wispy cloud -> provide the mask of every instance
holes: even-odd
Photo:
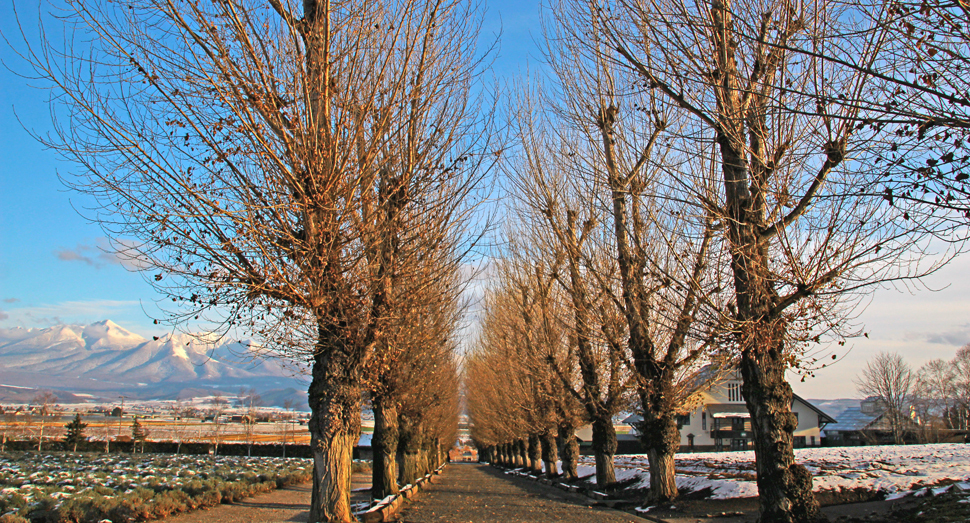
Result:
[[[958,328],[936,333],[926,334],[925,339],[928,343],[949,345],[961,347],[970,343],[970,323],[965,323],[958,326]]]
[[[12,304],[20,301],[20,299],[11,297],[12,298],[7,298],[2,301],[5,303]]]
[[[0,321],[5,320],[9,318],[9,315],[2,310],[0,310]]]
[[[143,268],[143,264],[134,259],[130,255],[136,244],[127,240],[117,240],[113,242],[104,237],[99,237],[92,243],[79,243],[75,248],[62,248],[55,251],[55,256],[62,261],[83,263],[98,269],[108,265],[121,265],[130,270]]]

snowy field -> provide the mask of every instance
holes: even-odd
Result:
[[[893,498],[942,483],[965,482],[959,486],[970,490],[970,459],[970,444],[933,444],[928,445],[842,447],[799,449],[795,451],[796,461],[806,466],[814,477],[814,487],[816,491],[860,488],[875,491],[883,491]],[[677,485],[683,491],[694,491],[710,488],[714,499],[720,499],[756,496],[754,451],[739,452],[701,453],[680,453],[676,455]],[[649,487],[648,459],[644,454],[615,457],[617,481],[622,481],[637,476],[639,481],[630,488]],[[582,476],[595,474],[592,456],[582,456],[578,473]]]
[[[257,492],[270,490],[278,485],[303,481],[309,478],[308,467],[310,460],[295,458],[251,458],[231,456],[141,455],[123,455],[14,453],[0,456],[0,514],[18,514],[25,517],[41,512],[62,510],[66,519],[46,519],[58,521],[87,521],[87,518],[71,519],[72,514],[98,515],[93,521],[122,512],[132,520],[154,519],[196,508],[218,504],[224,499],[241,499]]]

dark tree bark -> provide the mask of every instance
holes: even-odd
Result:
[[[532,474],[541,475],[542,471],[541,458],[541,443],[539,434],[533,433],[528,436],[528,448],[527,452],[528,456],[528,466],[529,470]]]
[[[352,456],[352,451],[360,433],[361,391],[352,349],[337,332],[333,325],[320,324],[318,350],[312,366],[312,379],[308,391],[311,414],[309,425],[311,453],[314,461],[313,485],[309,522],[353,522],[350,504]]]
[[[596,478],[598,486],[604,488],[616,483],[615,471],[613,459],[617,448],[616,432],[611,417],[597,417],[592,420],[592,444],[596,465]]]
[[[558,425],[558,441],[562,449],[562,475],[568,481],[573,480],[578,478],[578,469],[579,446],[575,436],[575,428],[572,424],[566,423]]]
[[[675,454],[679,448],[680,442],[680,433],[677,427],[676,417],[673,410],[644,409],[644,420],[637,428],[642,444],[647,451],[650,467],[651,495],[654,502],[666,501],[677,497],[678,491],[675,480]],[[654,404],[662,403],[661,398],[654,398]]]
[[[546,477],[551,478],[559,477],[559,473],[557,468],[558,454],[556,436],[552,429],[547,429],[540,436],[542,459],[545,471]]]
[[[399,492],[398,485],[397,454],[399,434],[397,409],[391,401],[375,397],[373,401],[373,407],[375,422],[372,443],[373,454],[372,475],[372,498],[381,499]]]

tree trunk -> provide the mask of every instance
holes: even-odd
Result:
[[[516,441],[516,446],[518,457],[518,461],[517,468],[528,468],[528,442],[527,438],[523,438]]]
[[[405,450],[402,455],[401,474],[401,483],[405,485],[413,485],[419,476],[419,453],[415,450]]]
[[[310,447],[314,462],[313,481],[309,522],[348,523],[355,521],[350,504],[352,459],[352,449],[360,435],[361,393],[351,348],[335,333],[338,329],[322,324],[319,329],[319,339],[312,369],[312,379],[308,394],[311,416],[308,427],[311,435]]]
[[[597,417],[592,424],[592,446],[595,458],[597,485],[601,488],[607,487],[616,482],[613,458],[617,449],[616,433],[610,417]]]
[[[531,474],[542,475],[541,454],[541,446],[539,434],[530,434],[528,438],[528,466]]]
[[[767,337],[757,336],[762,341],[758,347],[743,345],[741,364],[744,396],[752,421],[758,477],[758,484],[762,523],[774,523],[813,522],[822,520],[819,505],[812,492],[812,476],[805,467],[795,463],[793,449],[793,432],[797,424],[797,419],[791,411],[792,391],[784,376],[786,364],[779,360],[783,355],[784,337],[778,335],[778,325],[771,329],[759,329],[760,332],[775,331],[776,336]]]
[[[657,406],[659,402],[646,399],[644,403],[643,422],[637,427],[641,442],[648,455],[650,476],[651,502],[660,503],[674,499],[679,495],[675,479],[674,457],[679,446],[680,436],[674,412],[669,408],[651,409],[652,404]]]
[[[397,453],[399,438],[398,418],[396,406],[391,402],[375,396],[373,402],[375,423],[372,444],[373,453],[372,476],[372,498],[381,499],[399,492],[398,486]]]
[[[558,453],[556,438],[551,429],[546,429],[541,436],[541,451],[546,477],[553,478],[559,475],[557,467]]]
[[[575,435],[575,427],[567,423],[558,425],[558,436],[562,449],[562,474],[567,481],[573,480],[578,478],[578,467],[579,447]]]
[[[405,419],[406,423],[402,423],[400,437],[398,454],[400,459],[400,484],[404,485],[411,484],[413,485],[420,475],[420,450],[421,440],[420,427],[416,424]]]

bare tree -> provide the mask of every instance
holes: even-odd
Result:
[[[247,445],[247,456],[251,456],[252,446],[255,441],[256,435],[255,431],[258,414],[257,407],[262,406],[262,399],[255,388],[244,389],[239,394],[239,396],[244,413],[242,420],[244,427],[245,440]]]
[[[40,425],[38,439],[38,452],[42,451],[46,425],[49,419],[59,414],[60,408],[57,404],[58,397],[51,391],[43,391],[33,398],[32,402],[37,404],[38,417]]]
[[[710,172],[709,151],[672,151],[679,122],[671,121],[670,103],[636,87],[638,75],[604,57],[606,42],[595,18],[592,25],[567,10],[553,10],[554,23],[546,29],[547,56],[555,73],[556,85],[533,99],[525,93],[519,108],[517,134],[525,161],[516,167],[516,188],[525,207],[546,218],[540,221],[560,243],[548,248],[559,249],[569,241],[554,218],[565,193],[571,205],[584,210],[584,232],[593,247],[579,250],[582,271],[621,320],[603,331],[609,346],[633,374],[643,419],[638,431],[650,460],[651,494],[658,501],[677,497],[673,460],[680,442],[675,415],[685,410],[708,379],[716,379],[728,365],[713,365],[700,372],[711,356],[723,354],[727,288],[723,242],[717,231],[722,225],[714,213],[698,211],[689,201],[699,193],[713,200],[716,184],[711,173],[697,177],[702,182],[686,188],[667,183],[665,176],[684,171]],[[546,111],[544,118],[534,116],[537,108]],[[609,256],[609,263],[588,256]],[[572,254],[565,254],[572,271]]]
[[[262,350],[311,364],[310,430],[315,469],[310,520],[350,522],[349,484],[352,448],[360,431],[361,375],[388,316],[386,235],[376,234],[401,207],[423,206],[467,217],[470,190],[482,174],[482,159],[492,157],[486,138],[491,129],[470,89],[481,64],[475,56],[479,16],[476,6],[452,0],[348,1],[193,2],[88,0],[67,5],[62,20],[82,33],[62,47],[46,39],[24,51],[38,75],[52,81],[56,100],[54,136],[43,139],[80,165],[81,174],[68,183],[95,198],[95,215],[121,254],[136,262],[156,289],[176,303],[167,320],[176,325],[207,321],[221,334],[247,333],[261,341]]]
[[[955,417],[957,418],[957,428],[966,429],[970,428],[970,344],[967,344],[958,350],[952,364],[955,375],[955,390],[957,401]]]
[[[589,39],[588,52],[637,74],[639,91],[653,93],[674,108],[677,150],[712,150],[714,185],[704,184],[706,170],[689,170],[667,178],[667,186],[702,190],[683,192],[694,216],[711,216],[726,249],[731,284],[730,331],[738,351],[745,400],[753,420],[762,521],[813,521],[821,516],[811,488],[811,474],[794,461],[791,435],[797,421],[790,411],[792,392],[785,378],[786,368],[812,366],[810,346],[857,333],[846,321],[861,292],[882,281],[919,276],[934,269],[933,262],[921,258],[940,219],[930,219],[916,226],[896,220],[898,212],[867,191],[877,174],[846,161],[865,143],[860,130],[866,119],[859,101],[868,97],[869,78],[854,67],[827,58],[850,54],[860,63],[874,63],[886,33],[845,15],[843,5],[832,2],[806,4],[784,0],[748,3],[731,1],[651,0],[645,2],[569,0],[557,7],[577,18],[573,26],[601,27],[606,45],[599,48]]]
[[[210,431],[211,441],[214,446],[213,453],[218,456],[218,451],[223,435],[224,415],[229,404],[228,400],[226,400],[220,392],[216,392],[207,402],[206,417],[211,419],[212,423],[212,427]]]
[[[294,400],[288,397],[283,403],[285,413],[280,420],[280,425],[282,434],[282,457],[286,458],[286,447],[288,439],[292,430],[293,416],[292,412],[294,407]]]
[[[176,453],[180,455],[181,445],[183,444],[187,434],[188,422],[192,409],[183,404],[182,401],[177,399],[169,408],[169,412],[173,419],[171,427],[173,440],[177,445]]]
[[[954,418],[957,396],[957,387],[955,367],[952,362],[948,362],[941,359],[935,359],[926,363],[916,372],[913,395],[914,399],[919,405],[921,417],[921,423],[927,426],[937,426],[949,429],[954,427]]]
[[[877,397],[884,405],[895,444],[903,443],[904,432],[914,384],[916,376],[898,353],[892,353],[880,352],[876,357],[869,361],[856,383],[860,393]]]

